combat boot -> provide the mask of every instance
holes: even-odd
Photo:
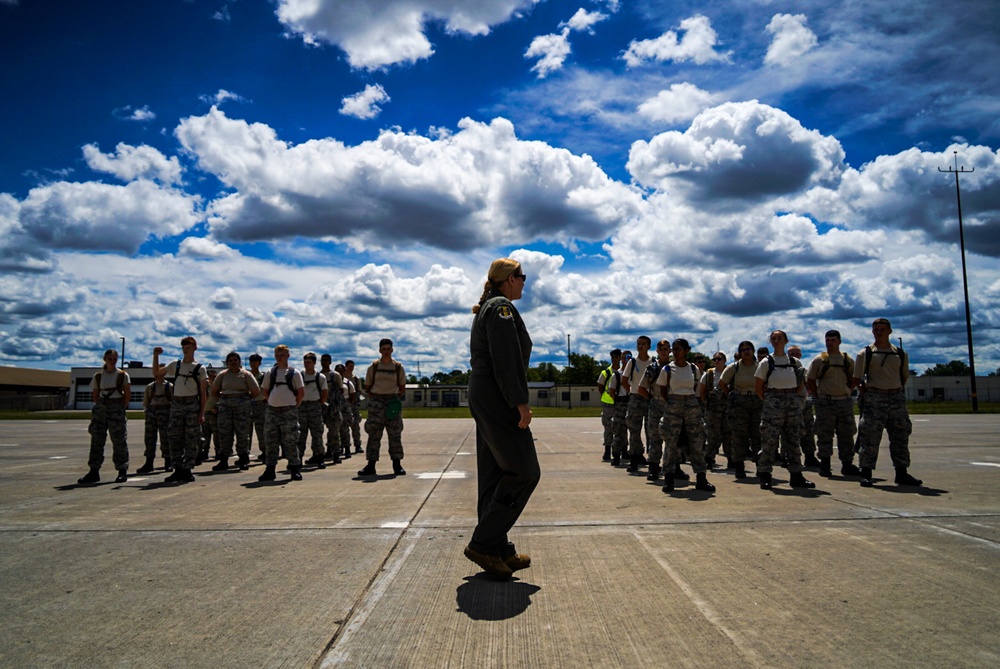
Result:
[[[332,464],[337,465],[335,464],[340,464],[342,461],[337,452],[333,452],[331,456],[331,460]]]
[[[863,487],[873,487],[873,470],[870,468],[861,467],[860,470],[860,485]]]
[[[638,462],[638,456],[632,455],[629,460],[629,463],[626,469],[627,473],[634,473],[638,472],[639,465]]]
[[[726,458],[726,464],[725,469],[728,470],[733,470],[735,465],[734,461],[730,458]]]
[[[861,476],[861,470],[857,466],[850,462],[842,464],[841,475],[846,476]]]
[[[610,447],[606,447],[604,451],[604,453],[601,460],[607,462],[611,460],[611,456]]]
[[[147,457],[145,463],[145,464],[137,469],[136,472],[138,474],[148,474],[154,471],[154,457]]]
[[[665,475],[664,479],[664,483],[662,487],[662,491],[666,493],[670,493],[674,491],[675,487],[674,480],[670,475]]]
[[[759,483],[760,489],[765,490],[772,490],[772,476],[769,472],[767,473],[758,473]]]
[[[237,465],[240,471],[247,471],[249,468],[249,456],[245,455],[238,456]]]
[[[811,453],[807,453],[804,457],[804,466],[809,467],[817,467],[821,466],[821,461],[816,458],[815,455]]]
[[[906,467],[897,467],[896,470],[895,482],[897,485],[914,486],[922,486],[922,480],[917,479],[908,473]]]
[[[182,470],[181,466],[173,469],[172,473],[165,478],[163,482],[172,483],[179,482],[182,477]]]
[[[127,481],[127,468],[123,468],[118,471],[118,475],[115,480],[116,483],[122,483]]]
[[[96,483],[100,481],[99,469],[95,468],[91,468],[87,474],[82,477],[78,479],[78,484],[89,484]]]
[[[682,470],[680,464],[677,464],[672,475],[672,478],[677,480],[690,481],[690,476]]]
[[[713,492],[716,490],[715,486],[707,481],[707,472],[701,472],[696,474],[696,483],[695,488],[698,490],[708,492]]]
[[[790,486],[794,488],[808,489],[815,488],[815,483],[806,480],[801,472],[790,472]]]
[[[164,472],[172,472],[174,468],[173,469],[172,463],[170,457],[164,456]]]
[[[746,479],[747,477],[745,466],[745,463],[741,462],[735,462],[734,465],[735,479],[740,480]]]
[[[832,476],[831,463],[831,458],[827,457],[823,457],[819,459],[819,475],[821,476],[828,477]]]
[[[659,479],[661,468],[660,464],[652,463],[649,466],[649,472],[646,478],[650,481],[655,481]]]
[[[178,472],[180,473],[179,482],[183,483],[187,483],[194,482],[195,478],[193,474],[191,469],[183,468],[178,468]]]
[[[298,465],[289,465],[288,467],[290,474],[290,479],[293,481],[299,481],[303,480],[301,472],[301,467]]]
[[[212,471],[228,471],[229,467],[228,457],[224,457],[219,459],[219,461],[216,465],[212,467]]]
[[[399,459],[392,459],[392,463],[393,473],[398,476],[406,475],[405,469],[403,468]]]
[[[258,481],[261,482],[273,481],[276,480],[275,465],[267,465],[264,472],[258,477]]]
[[[619,466],[621,462],[620,455],[613,455],[610,462],[612,467],[617,467]]]
[[[369,460],[367,464],[363,469],[358,471],[358,476],[376,476],[376,460]]]

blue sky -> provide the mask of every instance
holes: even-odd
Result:
[[[61,368],[92,363],[126,337],[128,358],[148,361],[153,345],[174,348],[185,333],[198,336],[203,360],[219,362],[228,350],[268,352],[276,343],[360,359],[376,356],[379,337],[392,337],[399,360],[425,373],[466,367],[469,314],[493,257],[518,257],[531,278],[521,308],[536,344],[532,363],[565,361],[567,333],[575,350],[599,357],[643,334],[658,338],[687,337],[701,350],[733,350],[741,338],[762,342],[770,328],[782,328],[811,355],[821,348],[823,331],[836,326],[852,352],[869,341],[871,319],[887,315],[919,368],[966,356],[954,182],[936,169],[959,163],[976,171],[961,182],[979,372],[1000,368],[1000,277],[996,260],[1000,252],[1000,17],[991,1],[928,2],[726,2],[467,0],[238,0],[130,2],[0,0],[0,364]]]

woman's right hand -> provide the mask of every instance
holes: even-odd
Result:
[[[524,429],[528,428],[532,417],[532,413],[528,404],[519,404],[517,407],[520,417],[518,424],[518,428]]]

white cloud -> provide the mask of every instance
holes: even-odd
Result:
[[[566,58],[571,52],[571,48],[568,39],[569,28],[565,28],[561,33],[536,36],[532,41],[524,55],[525,58],[536,58],[540,60],[530,69],[538,73],[538,78],[544,78],[553,71],[560,69],[563,65]]]
[[[669,89],[660,91],[655,97],[648,99],[639,105],[637,110],[640,115],[651,120],[672,123],[691,120],[706,108],[711,106],[720,101],[720,95],[705,91],[690,83],[684,82],[671,85]]]
[[[560,27],[565,26],[575,31],[587,31],[593,33],[593,26],[607,19],[609,15],[599,12],[589,12],[580,7],[575,14],[567,21],[561,24]]]
[[[144,106],[140,108],[133,108],[130,106],[113,109],[113,115],[117,118],[121,120],[144,122],[155,120],[156,114],[150,110],[148,106]]]
[[[765,29],[773,35],[773,39],[767,51],[764,61],[770,65],[785,66],[789,65],[809,51],[817,46],[818,40],[815,34],[805,25],[807,20],[804,14],[776,14]]]
[[[35,243],[50,249],[73,249],[106,250],[135,253],[140,245],[152,236],[163,237],[182,233],[199,223],[198,197],[160,186],[148,180],[137,180],[122,186],[104,184],[99,182],[58,182],[32,189],[20,205],[19,219],[22,227]]]
[[[238,252],[232,248],[222,243],[203,237],[187,237],[180,242],[179,249],[179,255],[192,258],[216,259],[221,258],[229,258],[239,256]]]
[[[216,290],[209,299],[209,303],[213,308],[221,310],[231,310],[237,307],[237,293],[233,288],[226,286]]]
[[[308,44],[328,43],[337,45],[346,52],[350,65],[356,68],[377,69],[427,58],[433,54],[433,48],[424,31],[427,22],[442,21],[447,32],[478,36],[488,34],[492,26],[506,21],[518,11],[532,7],[539,0],[482,0],[473,3],[450,0],[386,0],[376,3],[335,0],[278,0],[276,14],[290,32],[299,36]]]
[[[147,145],[136,147],[123,143],[118,143],[115,154],[103,154],[96,144],[84,145],[83,151],[86,162],[92,170],[109,173],[124,181],[134,181],[138,179],[156,180],[163,184],[180,184],[182,168],[177,158],[172,156],[169,159],[156,149]]]
[[[609,178],[589,156],[577,156],[541,142],[518,140],[511,124],[500,117],[488,124],[463,119],[456,134],[440,133],[436,139],[386,130],[377,139],[351,147],[332,139],[316,140],[293,146],[278,139],[270,127],[231,119],[215,108],[208,115],[184,119],[175,134],[196,159],[200,168],[218,177],[235,192],[210,204],[212,232],[219,239],[252,240],[304,237],[340,239],[372,249],[417,243],[455,250],[535,240],[603,239],[615,225],[638,212],[643,203],[637,191]]]
[[[633,40],[623,56],[629,67],[639,66],[651,61],[660,62],[672,61],[677,62],[692,61],[697,64],[704,64],[712,62],[727,62],[730,54],[717,52],[715,48],[718,42],[718,37],[708,18],[702,15],[695,15],[682,21],[678,29],[685,34],[679,39],[678,33],[672,30],[653,40]]]
[[[204,102],[211,104],[215,106],[219,106],[225,102],[231,100],[239,102],[247,102],[246,98],[225,89],[220,89],[213,95],[203,95],[199,98]]]
[[[344,115],[351,116],[361,119],[373,119],[382,111],[379,103],[389,102],[390,98],[380,84],[366,85],[364,90],[351,96],[343,98],[339,113]]]

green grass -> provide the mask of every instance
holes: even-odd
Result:
[[[62,411],[40,412],[18,411],[0,411],[0,420],[64,420],[68,419],[89,420],[90,411]],[[972,414],[971,402],[912,402],[907,405],[911,415],[945,414]],[[411,408],[404,408],[404,418],[430,418],[434,419],[471,418],[468,407],[448,408]],[[567,417],[598,417],[602,414],[600,407],[578,407],[573,409],[552,407],[532,407],[533,417],[538,418]],[[979,414],[1000,414],[1000,402],[981,402],[979,404]],[[132,420],[144,420],[144,411],[129,411],[126,416]]]

